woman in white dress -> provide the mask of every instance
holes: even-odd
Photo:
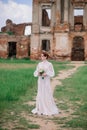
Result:
[[[58,109],[54,101],[52,92],[50,82],[50,78],[54,76],[55,73],[54,72],[53,66],[52,63],[51,63],[47,61],[48,57],[48,54],[45,52],[44,51],[41,55],[41,59],[42,61],[38,64],[36,69],[34,73],[34,76],[37,77],[38,77],[38,90],[36,100],[36,109],[35,107],[32,111],[32,113],[42,115],[54,115],[59,113],[58,110]]]

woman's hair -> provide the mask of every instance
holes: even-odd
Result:
[[[48,59],[49,56],[47,52],[44,51],[40,54],[42,54]]]

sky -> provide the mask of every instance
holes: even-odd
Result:
[[[32,0],[0,0],[0,30],[1,32],[1,27],[5,26],[7,24],[5,23],[7,19],[11,19],[13,23],[17,24],[21,23],[30,22],[32,21]],[[28,29],[26,29],[26,35],[28,33]]]

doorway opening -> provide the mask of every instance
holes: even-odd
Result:
[[[8,58],[16,58],[16,42],[8,42]]]
[[[74,61],[84,61],[85,57],[84,56],[84,38],[80,36],[77,36],[73,38],[73,45],[71,55],[71,60]]]

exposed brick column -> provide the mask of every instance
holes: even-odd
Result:
[[[39,0],[33,0],[33,5],[32,3],[33,7],[33,11],[32,15],[33,13],[32,24],[32,29],[31,40],[30,53],[31,51],[30,55],[31,59],[37,59],[38,55],[38,51],[39,41]]]
[[[70,1],[69,5],[70,3],[69,8],[69,22],[72,28],[73,26],[74,28],[74,8],[72,4],[71,3]]]
[[[67,23],[68,23],[69,19],[69,0],[64,0],[64,22]]]
[[[85,27],[86,30],[87,28],[87,4],[86,4],[84,9],[83,22],[83,23]]]
[[[61,13],[61,0],[56,0],[56,25],[60,24],[61,16],[60,11]]]
[[[33,13],[32,26],[32,33],[38,33],[39,31],[39,7],[38,0],[33,0],[33,11],[32,15]]]

